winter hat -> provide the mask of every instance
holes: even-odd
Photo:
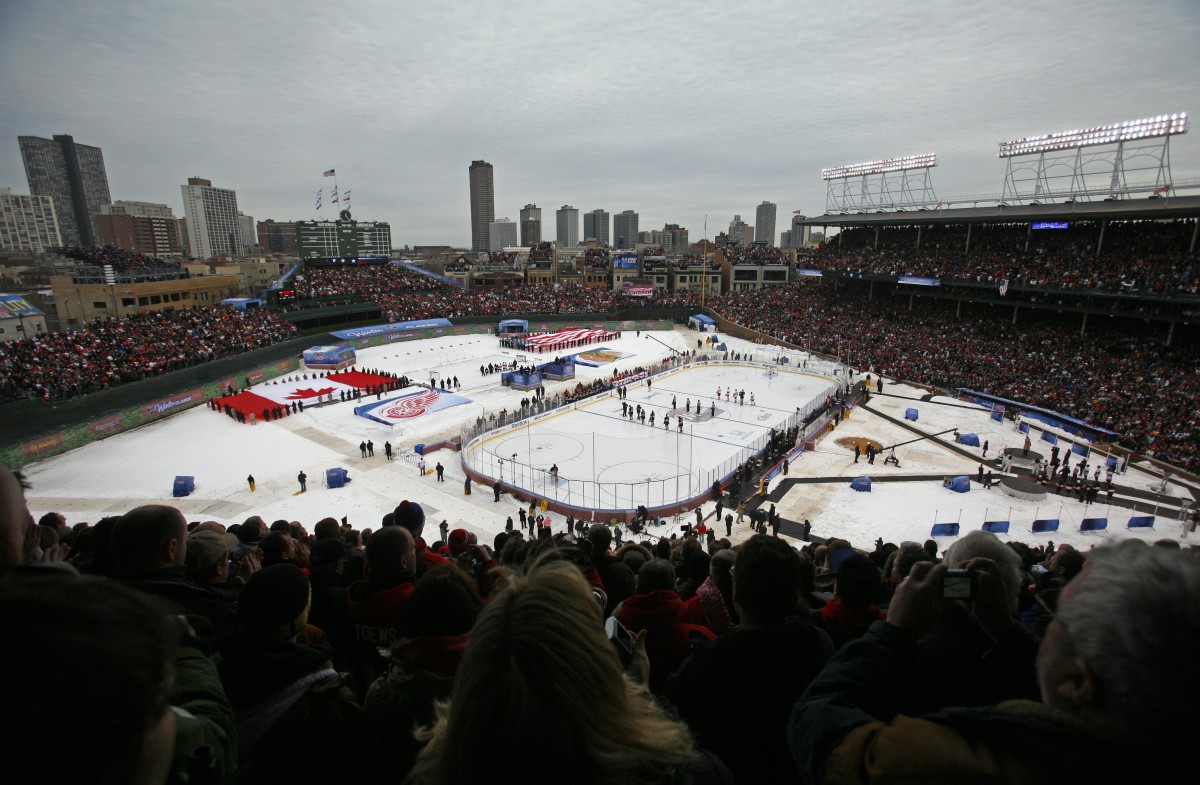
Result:
[[[421,506],[417,503],[404,500],[394,509],[393,518],[394,525],[402,526],[410,531],[414,538],[419,537],[423,529],[425,521],[425,514]]]
[[[217,564],[220,559],[239,544],[235,535],[208,530],[201,530],[189,535],[185,560],[186,568],[190,571],[199,571],[206,570]]]
[[[469,542],[469,537],[468,532],[464,529],[459,528],[450,532],[448,539],[448,545],[452,553],[457,555],[463,552],[466,548]]]
[[[244,633],[249,637],[286,640],[297,634],[306,625],[311,599],[311,590],[307,576],[295,564],[281,563],[260,570],[250,577],[240,594],[238,604],[238,617]]]

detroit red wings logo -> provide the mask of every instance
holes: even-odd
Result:
[[[315,390],[311,388],[301,388],[294,391],[286,397],[286,400],[299,400],[311,398],[316,398],[333,393],[336,388],[323,388]]]
[[[405,419],[419,416],[429,411],[432,404],[436,402],[440,396],[439,392],[434,389],[429,391],[399,399],[378,413],[390,419]]]

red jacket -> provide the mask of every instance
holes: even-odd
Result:
[[[660,590],[644,594],[631,596],[623,602],[618,620],[633,633],[647,629],[646,649],[650,664],[650,689],[656,693],[662,692],[669,676],[675,672],[691,652],[691,640],[694,635],[710,640],[716,637],[687,606],[674,590]]]

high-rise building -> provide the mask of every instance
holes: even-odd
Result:
[[[804,224],[806,216],[796,214],[792,216],[790,232],[783,233],[788,236],[788,245],[785,245],[781,239],[781,247],[790,248],[803,248],[809,242],[811,234],[811,227]]]
[[[97,243],[90,216],[100,213],[100,206],[112,202],[101,148],[78,144],[68,135],[56,135],[51,139],[28,136],[19,136],[19,143],[31,194],[35,196],[48,196],[53,198],[63,244],[89,247]]]
[[[489,224],[489,251],[496,252],[504,248],[517,246],[517,228],[516,223],[507,218],[501,218]]]
[[[266,253],[290,256],[296,256],[298,252],[296,226],[295,222],[277,222],[272,219],[257,222],[257,243]]]
[[[257,244],[257,233],[255,223],[252,216],[248,216],[239,211],[238,216],[240,243],[242,248],[247,248]]]
[[[669,234],[670,238],[670,242],[666,246],[666,250],[673,253],[683,253],[687,251],[689,243],[689,237],[688,230],[676,224],[664,224],[663,232]]]
[[[52,197],[32,195],[13,195],[10,189],[0,189],[0,249],[29,251],[42,253],[63,245]]]
[[[734,219],[729,223],[728,238],[728,244],[735,245],[748,246],[754,236],[753,227],[745,223],[739,214],[735,214]]]
[[[639,214],[632,210],[626,210],[613,216],[613,238],[612,247],[618,249],[633,249],[638,241],[639,231]]]
[[[118,201],[112,204],[101,206],[100,213],[92,217],[99,244],[110,245],[156,257],[179,256],[184,252],[179,230],[179,223],[170,207],[165,204],[129,201]]]
[[[768,201],[764,201],[756,209],[756,223],[754,237],[755,242],[765,242],[770,245],[775,243],[775,232],[777,209],[777,205]]]
[[[576,247],[579,243],[579,210],[569,205],[564,205],[556,211],[557,235],[557,242],[559,247]]]
[[[542,241],[542,210],[534,204],[527,204],[520,212],[520,221],[521,245],[525,247],[535,246]]]
[[[489,247],[488,236],[488,227],[495,219],[493,176],[493,166],[482,159],[472,162],[469,168],[470,200],[472,236],[472,251],[487,251]]]
[[[583,237],[584,241],[594,240],[605,245],[609,244],[610,214],[602,209],[596,209],[583,215]]]
[[[241,251],[241,230],[235,190],[212,187],[211,181],[202,178],[192,177],[181,187],[187,224],[188,240],[191,255],[199,260],[225,255],[238,256]]]

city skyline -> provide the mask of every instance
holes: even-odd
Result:
[[[940,156],[932,177],[938,197],[999,193],[1005,172],[996,145],[1008,139],[1180,111],[1200,112],[1199,52],[1200,8],[1193,0],[1150,0],[1141,4],[1068,0],[1049,6],[1027,2],[977,7],[943,0],[887,6],[755,1],[738,6],[699,1],[681,9],[617,2],[598,11],[560,2],[403,8],[367,0],[328,24],[328,7],[298,0],[282,20],[265,8],[225,1],[167,9],[139,0],[108,10],[77,0],[48,4],[15,0],[0,7],[0,92],[7,108],[0,120],[0,187],[28,193],[16,137],[66,135],[103,150],[112,199],[164,203],[184,215],[177,185],[197,171],[235,191],[246,214],[278,221],[312,220],[313,195],[330,167],[355,191],[355,218],[390,221],[396,243],[471,246],[470,208],[460,173],[473,160],[488,160],[497,172],[493,215],[518,216],[522,204],[602,206],[613,215],[632,208],[646,227],[676,223],[689,229],[693,240],[713,237],[736,214],[750,218],[764,199],[779,206],[780,215],[824,213],[825,191],[820,168],[925,152]],[[1174,179],[1200,178],[1200,140],[1189,134],[1171,143]],[[262,101],[262,95],[327,94],[328,110],[297,112]],[[356,50],[376,30],[399,36],[406,44],[360,57],[332,57],[331,52]],[[630,31],[618,39],[578,40],[577,31],[607,22]],[[727,35],[735,23],[770,18],[751,45]],[[615,117],[590,110],[634,95],[650,98]],[[534,41],[517,64],[497,53],[515,39]],[[205,50],[208,69],[194,69],[179,52]]]

